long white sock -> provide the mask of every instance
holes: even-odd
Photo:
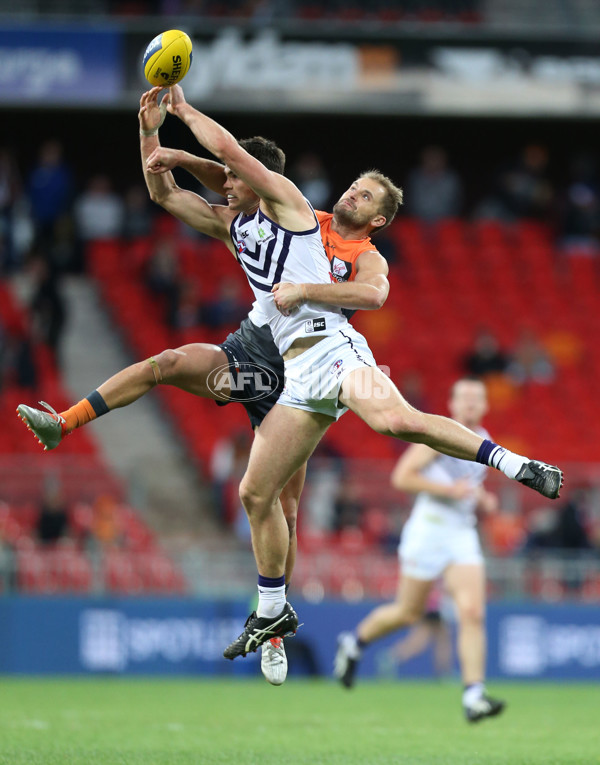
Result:
[[[286,602],[285,585],[274,587],[265,587],[258,584],[258,590],[259,596],[257,610],[257,616],[271,618],[280,614],[284,607]]]
[[[530,461],[527,457],[522,456],[512,452],[488,440],[484,440],[477,455],[476,460],[481,463],[491,466],[501,471],[510,479],[515,479],[522,467]]]

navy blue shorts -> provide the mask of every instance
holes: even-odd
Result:
[[[248,414],[253,429],[259,426],[266,415],[277,401],[283,389],[284,381],[284,363],[274,342],[269,326],[257,327],[247,317],[236,332],[228,335],[224,342],[220,344],[228,358],[233,387],[229,401],[216,401],[217,405],[222,406],[236,402],[242,403]]]

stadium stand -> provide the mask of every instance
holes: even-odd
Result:
[[[534,382],[518,386],[505,374],[487,379],[492,404],[487,427],[499,440],[532,454],[543,453],[555,463],[600,460],[600,447],[586,423],[598,418],[596,371],[600,366],[600,354],[594,341],[600,328],[593,308],[599,289],[598,265],[591,257],[564,256],[554,247],[549,231],[541,224],[523,221],[511,226],[494,222],[472,223],[449,219],[430,229],[415,220],[403,218],[390,228],[399,256],[390,269],[391,292],[383,311],[356,314],[352,323],[367,336],[379,362],[389,365],[392,378],[399,383],[404,374],[416,368],[422,377],[432,411],[445,412],[445,391],[462,371],[462,362],[480,326],[490,327],[505,348],[511,349],[524,326],[536,333],[558,370],[552,386]],[[91,244],[87,257],[90,272],[97,279],[110,310],[136,357],[143,358],[163,349],[196,341],[219,342],[235,325],[212,329],[199,323],[181,330],[166,325],[161,305],[144,284],[143,272],[152,250],[150,238],[134,242],[102,241]],[[186,394],[164,387],[158,391],[196,461],[205,466],[217,436],[239,428],[241,420],[236,407],[216,408],[212,402],[198,400],[191,409]],[[183,280],[198,280],[201,298],[208,300],[221,280],[236,281],[250,303],[251,298],[241,271],[220,245],[178,237],[177,256]],[[326,443],[340,456],[392,458],[398,454],[399,445],[372,432],[357,417],[347,416],[327,432]],[[200,421],[203,439],[197,439]],[[566,295],[577,294],[575,302]]]
[[[15,415],[16,405],[31,398],[32,389],[20,387],[8,373],[0,399],[0,414],[4,423],[0,436],[0,545],[14,555],[17,587],[23,592],[37,593],[110,591],[123,594],[140,593],[180,593],[187,587],[184,578],[162,550],[159,543],[138,512],[127,504],[124,487],[105,464],[93,439],[83,431],[77,439],[65,439],[60,452],[46,455]],[[69,519],[70,535],[53,545],[43,546],[36,540],[36,523],[45,482],[49,476],[61,483]],[[70,398],[61,381],[61,375],[51,354],[42,343],[34,343],[33,352],[39,389],[60,408],[68,406]],[[5,283],[0,282],[0,323],[6,336],[13,339],[21,337],[27,328],[28,314],[16,301]],[[99,500],[109,496],[114,504],[114,523],[118,531],[113,540],[104,540],[95,525],[95,516]],[[101,548],[107,542],[106,552]],[[6,588],[10,583],[0,582]]]
[[[597,264],[589,257],[565,256],[556,247],[547,226],[526,220],[510,225],[493,222],[470,223],[453,218],[428,228],[415,219],[400,218],[390,230],[398,254],[390,270],[391,294],[383,311],[357,314],[353,323],[366,334],[379,361],[390,364],[392,378],[399,382],[410,370],[419,369],[432,411],[446,412],[446,390],[463,371],[463,360],[480,325],[491,328],[505,349],[512,348],[524,326],[536,333],[557,369],[552,385],[533,383],[518,385],[505,374],[487,377],[492,407],[486,425],[498,440],[528,454],[540,454],[560,464],[580,462],[580,469],[570,472],[571,487],[588,485],[594,461],[600,460],[600,448],[587,424],[599,418],[594,371],[600,367],[600,356],[593,339],[599,332],[592,308],[599,289]],[[350,481],[366,509],[359,528],[318,532],[300,519],[299,543],[302,549],[294,579],[309,593],[322,590],[348,598],[391,596],[395,590],[397,572],[395,554],[381,556],[386,547],[377,536],[377,505],[396,518],[406,511],[407,502],[389,487],[389,471],[404,445],[376,435],[357,418],[348,414],[329,430],[323,442],[323,452],[341,458],[343,480]],[[88,271],[98,282],[111,313],[135,356],[141,359],[165,348],[196,341],[218,342],[235,326],[212,329],[200,324],[182,330],[166,325],[163,308],[144,283],[145,266],[152,254],[152,237],[134,242],[104,241],[91,244],[87,254]],[[189,395],[165,386],[156,391],[196,464],[207,476],[209,459],[216,441],[247,426],[241,407],[216,407],[212,401],[197,399],[191,407]],[[252,299],[240,269],[220,245],[176,234],[177,259],[184,280],[198,280],[202,297],[208,300],[221,280],[237,281],[249,304]],[[527,515],[537,508],[532,492],[522,492],[518,500],[524,513],[518,520],[505,516],[482,527],[488,551],[500,557],[512,555],[523,544]],[[549,586],[548,573],[536,563],[523,574],[523,588],[532,594]],[[585,597],[596,591],[599,579],[585,569]],[[491,478],[497,490],[506,490],[504,505],[510,507],[513,487]],[[552,586],[562,593],[565,587],[554,577]],[[577,301],[565,297],[576,293]]]

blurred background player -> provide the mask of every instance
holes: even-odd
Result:
[[[445,588],[455,603],[458,623],[458,653],[464,687],[462,702],[466,719],[473,722],[502,713],[504,702],[488,696],[484,683],[486,647],[484,620],[485,602],[485,569],[476,524],[475,511],[496,512],[498,504],[496,496],[483,489],[486,466],[438,454],[423,443],[409,446],[392,473],[392,485],[398,490],[416,494],[415,504],[403,531],[399,550],[401,577],[396,601],[377,607],[359,623],[354,632],[343,633],[339,636],[334,673],[346,688],[352,688],[362,651],[375,640],[421,619],[430,593],[438,577],[442,576]],[[453,418],[486,438],[488,434],[480,424],[488,408],[485,385],[479,380],[461,379],[452,386],[448,407]]]
[[[440,679],[451,676],[453,661],[452,638],[452,625],[454,621],[454,605],[437,581],[430,592],[422,618],[411,626],[403,637],[384,652],[378,659],[379,672],[386,675],[395,674],[396,669],[425,652],[431,645],[432,649],[433,671],[436,678]]]

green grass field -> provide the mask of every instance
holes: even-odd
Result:
[[[600,726],[598,718],[600,691],[594,685],[493,684],[493,692],[506,698],[510,706],[502,717],[470,726],[462,719],[459,702],[461,690],[457,684],[409,683],[363,683],[350,693],[330,681],[290,681],[280,688],[269,687],[264,681],[73,679],[24,679],[4,678],[0,680],[0,763],[10,765],[175,765],[223,763],[229,765],[358,765],[587,765],[600,762]]]

